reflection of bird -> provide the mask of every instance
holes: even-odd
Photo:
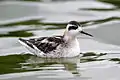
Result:
[[[80,57],[79,56],[68,58],[43,58],[34,56],[30,56],[26,61],[25,59],[25,63],[21,63],[22,64],[22,68],[23,66],[26,70],[30,69],[28,70],[37,70],[35,69],[42,70],[64,70],[69,72],[73,74],[78,76],[79,74],[80,76],[80,71],[79,73],[80,69],[79,71],[78,68],[79,66],[76,65],[80,63]],[[30,63],[28,64],[24,64],[26,63]],[[52,78],[52,75],[51,76]]]
[[[92,35],[82,31],[81,25],[78,22],[74,21],[70,21],[67,25],[66,29],[63,36],[57,36],[49,37],[45,37],[35,38],[27,40],[19,38],[19,42],[26,47],[32,52],[38,56],[43,57],[73,57],[79,55],[80,52],[79,43],[76,37],[79,33],[82,33],[87,35],[92,36]]]

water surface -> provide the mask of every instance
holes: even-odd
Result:
[[[46,80],[50,79],[57,80],[55,79],[68,80],[119,80],[120,78],[119,76],[120,72],[119,66],[120,60],[120,40],[119,42],[120,36],[119,28],[120,22],[120,1],[116,0],[60,0],[7,0],[3,0],[1,1],[0,2],[0,75],[1,73],[0,78],[2,80],[6,79],[11,80],[27,80],[25,79],[34,80],[32,79],[37,80],[42,79]],[[26,38],[46,36],[57,35],[63,35],[64,30],[66,26],[66,24],[71,20],[76,20],[82,24],[85,31],[91,33],[94,37],[95,38],[91,38],[87,36],[83,35],[78,36],[78,37],[80,44],[81,52],[80,57],[70,58],[62,58],[58,59],[44,58],[36,57],[21,45],[17,42],[19,37]]]

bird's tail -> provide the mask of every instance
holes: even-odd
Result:
[[[28,40],[27,40],[20,38],[19,37],[19,42],[24,46],[31,52],[35,55],[37,56],[44,57],[44,53],[40,50],[32,43]]]
[[[27,40],[20,38],[19,37],[19,41],[23,46],[32,48],[33,49],[34,49],[33,44]]]
[[[39,51],[36,46],[32,43],[27,40],[20,38],[19,37],[19,42],[24,46],[31,52],[35,55],[38,55],[40,53],[40,49]]]

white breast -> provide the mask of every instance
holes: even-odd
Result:
[[[78,56],[80,54],[80,50],[79,43],[77,39],[73,40],[75,41],[72,41],[68,47],[68,48],[63,49],[65,50],[64,55],[64,57],[71,57]]]

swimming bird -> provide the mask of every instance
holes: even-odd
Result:
[[[43,57],[50,57],[54,58],[67,57],[74,57],[79,55],[80,53],[80,48],[79,43],[77,39],[77,35],[81,34],[79,33],[85,34],[89,36],[94,37],[91,34],[87,33],[82,30],[82,25],[80,24],[76,21],[71,21],[67,24],[64,34],[62,36],[58,36],[46,37],[35,38],[27,39],[28,40],[20,38],[19,37],[19,42],[27,48],[33,53],[38,56]]]

